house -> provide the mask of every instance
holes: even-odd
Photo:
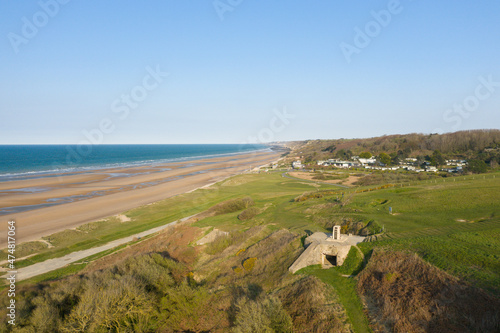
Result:
[[[295,169],[299,169],[303,168],[303,166],[300,160],[298,161],[293,161],[292,164],[292,168]]]
[[[462,172],[463,170],[462,166],[457,166],[453,168],[444,168],[440,170],[450,173],[453,173]]]
[[[376,162],[376,158],[374,157],[370,157],[372,158],[358,158],[359,163],[361,163],[363,165],[368,165],[377,163]]]
[[[465,160],[455,160],[451,159],[453,160],[446,160],[446,165],[453,166],[458,166],[462,167],[467,165],[467,161]]]

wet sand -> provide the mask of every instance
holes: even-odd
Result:
[[[31,241],[70,228],[74,228],[82,224],[94,221],[173,196],[191,191],[195,189],[221,180],[235,174],[275,161],[279,158],[279,153],[253,153],[217,158],[187,161],[154,166],[102,170],[68,175],[58,175],[53,177],[6,182],[0,183],[0,208],[32,205],[41,205],[64,199],[75,201],[42,208],[9,214],[0,216],[0,248],[5,248],[7,244],[7,221],[16,220],[16,243]]]

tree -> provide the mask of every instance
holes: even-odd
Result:
[[[352,151],[350,150],[341,149],[336,153],[336,157],[340,159],[350,159],[352,155]]]
[[[386,153],[380,153],[379,156],[379,161],[385,165],[389,165],[391,162],[391,157]]]
[[[467,170],[473,173],[485,173],[487,170],[487,164],[482,160],[470,160],[469,162],[468,160],[468,165]]]
[[[363,158],[368,159],[372,157],[372,154],[370,152],[364,151],[366,152],[362,152],[359,156],[361,158]]]
[[[394,152],[390,154],[391,160],[391,164],[395,165],[399,164],[400,158],[396,152]]]
[[[431,157],[431,165],[433,165],[437,167],[441,165],[445,164],[445,160],[440,151],[439,150],[435,150],[433,153],[433,155]]]
[[[336,150],[336,146],[335,145],[331,145],[321,150],[324,152],[328,151],[329,152],[334,153],[332,152]]]

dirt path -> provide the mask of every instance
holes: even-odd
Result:
[[[194,215],[172,222],[162,226],[150,229],[134,235],[112,241],[104,245],[90,249],[74,252],[59,258],[49,259],[43,262],[34,264],[30,266],[24,267],[17,270],[17,280],[19,281],[28,279],[38,275],[46,273],[63,267],[67,265],[78,261],[90,256],[116,247],[129,242],[136,238],[141,238],[160,231],[168,227],[177,223],[182,222],[194,216]]]

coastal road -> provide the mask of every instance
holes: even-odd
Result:
[[[140,238],[162,231],[168,227],[187,220],[196,215],[193,215],[188,217],[172,222],[162,226],[150,229],[134,235],[115,240],[101,246],[85,250],[73,252],[62,257],[51,259],[25,267],[21,268],[17,270],[16,280],[21,281],[55,270],[62,268],[69,264],[73,263],[88,257],[130,242],[134,240],[134,238]]]

